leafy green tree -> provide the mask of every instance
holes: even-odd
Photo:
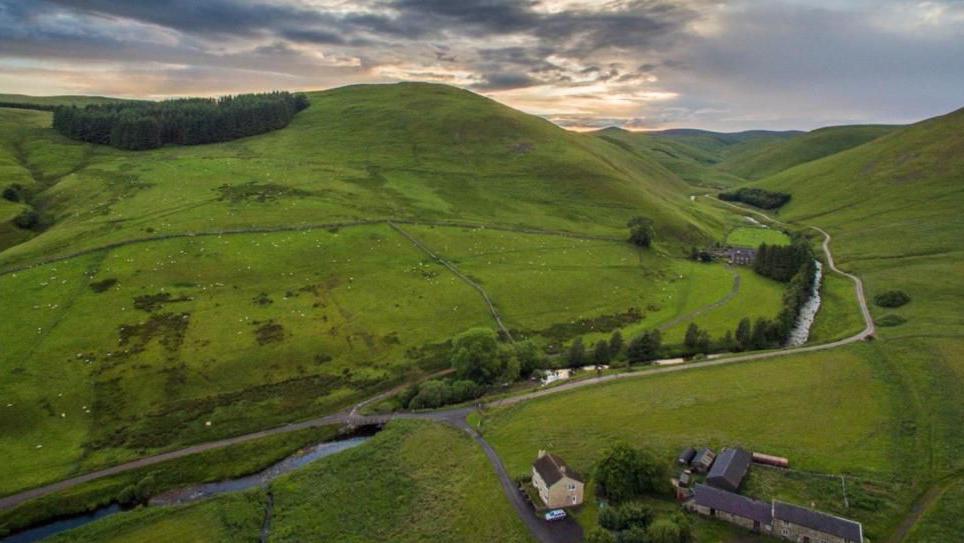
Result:
[[[609,348],[610,358],[613,359],[617,358],[620,354],[623,348],[624,344],[624,340],[622,335],[619,329],[615,329],[612,334],[609,341]]]
[[[607,451],[596,467],[595,478],[603,495],[615,504],[652,494],[663,494],[668,485],[665,466],[650,453],[624,444],[617,444]]]
[[[515,343],[514,348],[514,356],[518,359],[519,365],[519,373],[521,377],[528,378],[534,371],[542,366],[542,361],[538,349],[532,341],[527,339]]]
[[[746,318],[741,319],[737,327],[735,335],[736,342],[739,350],[745,350],[751,348],[753,344],[752,341],[752,327],[750,319],[745,317]]]
[[[656,359],[661,345],[661,335],[659,331],[654,329],[638,336],[631,341],[627,348],[627,356],[630,362],[644,362]]]
[[[720,350],[725,351],[730,351],[735,350],[736,344],[734,339],[733,334],[730,330],[727,330],[724,335],[721,339],[719,344]]]
[[[586,534],[585,543],[616,543],[616,538],[612,533],[602,528],[595,527]]]
[[[620,532],[616,536],[616,543],[649,543],[647,533],[645,527],[634,526]]]
[[[650,247],[655,236],[655,232],[652,220],[646,217],[637,216],[630,220],[627,224],[630,230],[629,241],[635,245],[646,248]]]
[[[766,319],[761,317],[756,320],[752,329],[751,342],[752,349],[763,349],[769,346],[770,329],[771,327],[769,321]]]
[[[700,337],[700,329],[696,323],[690,323],[685,333],[684,340],[684,344],[690,352],[696,352]]]
[[[583,343],[581,337],[577,337],[571,344],[567,354],[567,359],[570,367],[576,367],[584,365],[586,362],[586,357],[585,348]]]
[[[595,345],[593,353],[593,362],[597,365],[606,364],[611,360],[608,341],[600,340]]]
[[[482,384],[490,384],[502,373],[503,359],[495,332],[487,328],[473,328],[461,334],[454,339],[451,357],[453,367],[459,379],[467,379]]]

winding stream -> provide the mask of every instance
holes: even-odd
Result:
[[[160,506],[189,503],[221,494],[239,491],[265,485],[281,475],[298,469],[312,462],[358,446],[368,441],[372,436],[359,436],[336,441],[324,442],[302,450],[258,473],[234,479],[190,486],[165,492],[150,499],[148,506]],[[38,541],[51,536],[89,523],[123,511],[119,505],[111,504],[88,513],[54,521],[2,538],[2,543],[28,543]]]
[[[820,289],[822,277],[822,263],[816,260],[815,265],[814,280],[810,297],[801,309],[794,326],[790,333],[787,342],[787,347],[797,347],[806,343],[809,338],[811,326],[820,307],[821,303]]]

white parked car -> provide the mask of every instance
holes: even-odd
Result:
[[[555,521],[565,519],[567,515],[565,511],[561,509],[552,510],[545,513],[545,521]]]

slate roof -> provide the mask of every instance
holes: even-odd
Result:
[[[802,507],[774,500],[773,507],[773,514],[774,518],[816,530],[825,533],[834,535],[850,541],[863,542],[862,527],[860,523]]]
[[[752,459],[751,453],[739,448],[725,448],[716,458],[707,476],[707,483],[716,487],[734,491],[738,490],[741,483],[747,472]]]
[[[692,460],[691,465],[695,466],[698,464],[700,464],[704,457],[714,457],[714,452],[710,449],[705,447],[698,450]]]
[[[549,488],[565,476],[577,481],[583,482],[581,478],[569,468],[561,458],[551,453],[548,453],[536,459],[533,465],[534,468]]]
[[[694,499],[696,504],[701,506],[706,507],[759,522],[763,525],[768,525],[772,523],[771,504],[758,501],[730,492],[706,485],[698,484],[694,490]]]

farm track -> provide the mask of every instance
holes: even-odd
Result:
[[[446,268],[458,278],[471,287],[479,293],[490,312],[501,332],[510,342],[514,341],[509,331],[503,322],[502,318],[489,295],[481,285],[464,274],[453,264],[440,256],[424,243],[412,235],[401,228],[393,222],[389,221],[389,226],[438,263]]]
[[[556,534],[550,525],[535,517],[531,508],[520,499],[518,490],[495,452],[487,442],[466,423],[465,418],[474,408],[470,407],[423,412],[368,416],[358,415],[359,408],[390,395],[393,391],[387,391],[339,413],[257,432],[197,445],[139,459],[0,498],[0,510],[10,509],[27,501],[71,488],[79,484],[166,461],[257,439],[314,427],[336,424],[355,426],[386,423],[394,419],[419,419],[445,423],[467,431],[481,445],[492,465],[507,497],[534,538],[543,543],[567,543],[574,540],[571,533],[562,528]],[[702,362],[660,367],[629,373],[612,374],[563,384],[552,388],[534,391],[490,402],[481,407],[488,409],[506,407],[531,400],[598,384],[690,370],[834,349],[862,341],[874,335],[875,327],[867,306],[862,281],[857,277],[836,268],[830,248],[831,235],[819,228],[811,227],[824,235],[822,247],[830,269],[854,281],[855,294],[865,321],[865,329],[852,336],[828,343],[764,352],[716,358]],[[737,206],[730,206],[755,213],[772,222],[777,222],[760,213]],[[387,221],[365,221],[360,224],[392,223]],[[535,233],[530,230],[519,233]]]
[[[937,481],[923,493],[914,503],[909,513],[902,519],[900,523],[886,543],[903,543],[915,525],[924,515],[958,479],[964,478],[964,471],[958,471],[947,476]]]
[[[268,233],[297,232],[325,229],[354,227],[361,226],[400,224],[490,230],[532,235],[555,236],[590,241],[622,242],[620,238],[601,236],[549,229],[545,230],[518,226],[487,225],[475,223],[448,221],[418,221],[402,219],[370,219],[364,220],[304,224],[297,226],[274,226],[233,228],[216,230],[162,234],[129,239],[111,243],[58,256],[42,259],[25,264],[6,267],[0,270],[0,276],[16,273],[45,265],[64,261],[102,251],[107,251],[127,246],[175,239]]]
[[[729,302],[738,295],[741,285],[741,277],[735,273],[733,275],[733,284],[730,291],[719,300],[710,304],[698,308],[688,313],[679,316],[657,327],[660,332],[664,332],[669,329],[681,323],[712,310],[721,307]]]

